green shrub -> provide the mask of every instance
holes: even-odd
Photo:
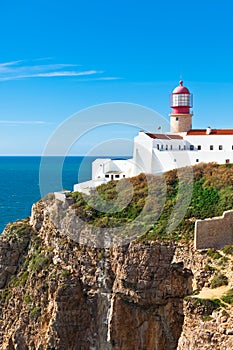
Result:
[[[61,272],[60,270],[59,276],[62,278],[68,278],[70,276],[71,272],[68,270],[62,270]]]
[[[223,306],[222,302],[218,299],[209,299],[195,298],[191,298],[190,300],[191,306],[191,310],[194,309],[198,309],[198,313],[202,315],[202,317],[211,315],[213,311],[218,309]]]
[[[208,256],[215,260],[219,259],[223,256],[216,250],[217,249],[212,248],[208,249],[207,254],[207,256]]]
[[[20,238],[27,237],[32,233],[32,229],[30,225],[27,223],[20,221],[19,222],[13,223],[8,224],[7,227],[9,227],[8,236],[11,238]]]
[[[42,253],[38,255],[33,257],[29,266],[30,270],[33,271],[39,272],[45,268],[47,267],[50,262],[50,258]]]
[[[219,266],[226,265],[227,262],[229,262],[229,258],[225,256],[223,256],[218,262],[218,264]]]
[[[213,289],[221,286],[228,285],[228,279],[225,275],[222,274],[214,276],[212,280],[211,279],[210,287]]]
[[[29,274],[29,272],[27,271],[23,271],[25,272],[18,274],[20,275],[14,275],[9,282],[9,286],[14,287],[24,287],[27,281]]]
[[[33,318],[37,319],[41,314],[41,308],[38,306],[36,306],[30,310],[30,316]]]
[[[233,289],[230,289],[222,298],[223,301],[228,304],[233,305]]]
[[[206,322],[213,320],[213,317],[212,317],[208,315],[204,316],[203,315],[202,319],[205,323]]]
[[[26,283],[29,275],[29,272],[27,271],[23,272],[19,277],[19,282],[20,286],[25,286]]]
[[[24,298],[24,302],[27,304],[33,303],[31,302],[33,301],[28,293],[27,292]]]
[[[12,291],[7,288],[3,290],[2,289],[0,296],[3,301],[8,301],[12,296]]]
[[[229,255],[233,255],[233,246],[231,245],[226,245],[223,249],[223,253]]]
[[[149,240],[171,241],[183,241],[188,242],[193,239],[195,219],[203,219],[216,216],[220,216],[225,211],[233,208],[233,167],[229,167],[225,165],[218,165],[214,163],[207,164],[201,164],[193,167],[194,180],[185,185],[184,193],[190,187],[192,197],[184,218],[176,228],[170,229],[176,218],[172,214],[177,202],[186,193],[180,194],[178,190],[182,181],[177,174],[177,170],[173,170],[166,173],[161,177],[153,175],[146,176],[143,174],[129,179],[133,189],[133,197],[131,198],[131,193],[124,184],[125,179],[118,181],[111,181],[106,184],[100,186],[88,196],[77,192],[68,194],[68,196],[74,198],[75,202],[72,206],[78,216],[83,220],[92,225],[100,227],[107,227],[124,226],[129,223],[134,221],[143,210],[145,223],[152,222],[143,232],[147,231],[139,240],[145,243]],[[209,258],[215,259],[219,259],[223,256],[215,250],[209,250]],[[129,199],[129,204],[119,211],[120,197]],[[183,172],[186,179],[185,169],[179,169],[179,173]],[[116,186],[120,186],[122,190],[118,193]],[[153,200],[148,200],[148,190]],[[166,190],[164,190],[163,185],[164,179],[166,182]],[[103,208],[100,211],[94,208]],[[111,212],[108,211],[110,205],[111,207]]]

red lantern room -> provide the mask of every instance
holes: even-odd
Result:
[[[172,114],[190,114],[190,108],[192,108],[193,104],[193,97],[192,95],[187,88],[183,86],[183,81],[181,80],[179,86],[175,88],[170,96],[170,106],[172,109]]]

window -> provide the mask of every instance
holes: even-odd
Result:
[[[228,164],[230,163],[230,159],[226,159],[225,163]]]
[[[190,150],[194,150],[194,145],[190,145]]]
[[[192,103],[190,102],[192,102],[190,97],[192,97],[188,94],[173,94],[172,97],[172,105],[173,107],[180,106],[190,106],[191,108]]]
[[[115,178],[119,178],[120,176],[121,175],[117,174],[116,173]]]
[[[186,150],[186,146],[184,145],[183,149]]]
[[[166,150],[168,150],[168,145],[166,145]]]
[[[179,121],[179,119],[180,118],[176,117],[176,121]]]
[[[163,145],[161,145],[161,149],[163,149]]]
[[[210,150],[213,150],[214,149],[213,145],[210,145]]]
[[[200,150],[201,150],[201,145],[198,145],[197,149]]]
[[[159,144],[157,144],[157,148],[159,151],[160,146],[159,148]]]
[[[232,146],[232,151],[233,149],[233,144]]]
[[[181,150],[181,145],[179,145],[179,150]]]
[[[107,174],[106,173],[105,178],[109,178],[109,174]]]
[[[221,145],[219,145],[219,150],[223,150],[223,146]]]
[[[199,162],[199,159],[196,159],[196,162]]]
[[[170,145],[170,149],[172,150],[172,145]]]

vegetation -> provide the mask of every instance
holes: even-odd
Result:
[[[212,272],[217,271],[215,270],[217,269],[212,266],[208,264],[206,264],[204,268],[204,271],[206,271]]]
[[[227,264],[228,263],[230,259],[228,257],[224,256],[218,261],[218,265],[221,266],[223,266]]]
[[[64,270],[64,269],[59,272],[59,277],[63,279],[64,279],[68,278],[71,274],[72,273],[68,270]]]
[[[27,293],[29,292],[27,292],[24,298],[24,302],[27,304],[29,304],[33,302],[33,301],[29,294]]]
[[[18,275],[14,275],[11,279],[9,283],[9,286],[13,287],[17,287],[19,286],[24,287],[27,281],[29,274],[29,272],[27,271],[25,271],[23,272]]]
[[[193,168],[193,179],[187,180],[188,168],[184,168],[181,178],[177,172],[173,170],[161,176],[156,176],[141,174],[134,178],[117,181],[111,181],[108,183],[100,186],[88,196],[77,192],[68,194],[76,200],[72,207],[76,210],[76,215],[89,224],[99,227],[109,227],[124,226],[129,223],[131,223],[140,216],[140,223],[146,227],[147,234],[140,238],[145,241],[152,239],[167,240],[173,240],[177,241],[182,240],[188,241],[193,238],[195,219],[202,219],[210,217],[222,215],[223,211],[228,210],[233,208],[233,167],[228,165],[218,165],[214,163],[200,164]],[[173,211],[177,202],[184,196],[189,187],[192,197],[190,202],[187,206],[186,214],[177,227],[174,224],[174,229],[168,230],[169,224],[172,228],[172,221],[174,218]],[[214,259],[220,258],[221,254],[215,251],[210,256]],[[183,192],[181,184],[186,180]]]
[[[225,275],[221,274],[219,275],[215,275],[211,281],[210,286],[213,289],[221,286],[228,285],[228,279]]]
[[[32,257],[29,267],[30,270],[33,271],[37,272],[37,273],[47,267],[50,262],[50,257],[45,255],[43,254],[45,253],[41,253],[37,255]]]
[[[41,308],[38,306],[36,306],[30,310],[30,316],[33,318],[37,319],[41,314]]]
[[[212,248],[208,249],[207,254],[208,256],[215,260],[218,259],[219,259],[223,256],[216,250],[217,249]]]
[[[233,246],[231,245],[226,245],[223,249],[223,253],[229,255],[233,255]]]
[[[31,235],[33,230],[32,229],[28,222],[28,219],[23,219],[25,220],[18,221],[14,223],[9,223],[6,228],[6,229],[8,232],[8,236],[11,240],[12,242],[21,241],[25,238],[30,236]]]
[[[222,307],[224,307],[223,303],[218,299],[208,299],[194,298],[190,297],[188,301],[189,303],[189,305],[190,311],[196,309],[198,313],[202,315],[203,320],[207,321],[209,320],[211,320],[206,317],[211,315],[213,311],[217,310]]]
[[[222,301],[223,301],[228,304],[233,305],[233,289],[230,289],[226,294],[226,295],[222,297]]]
[[[213,317],[212,317],[208,315],[204,316],[203,315],[202,319],[205,323],[206,322],[213,320]]]
[[[8,301],[12,296],[12,291],[10,289],[6,288],[0,291],[0,299],[4,301]]]

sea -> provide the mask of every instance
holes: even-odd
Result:
[[[0,216],[0,234],[7,223],[22,219],[30,216],[32,204],[36,202],[47,193],[63,190],[72,190],[75,183],[85,181],[91,179],[91,163],[98,157],[87,157],[69,156],[64,159],[59,157],[47,157],[46,161],[40,157],[20,156],[2,156],[0,159],[0,207],[1,211]],[[62,161],[61,176],[57,170],[61,165]],[[47,182],[45,187],[41,182]],[[113,157],[118,159],[123,157]],[[48,177],[46,172],[48,169]]]

